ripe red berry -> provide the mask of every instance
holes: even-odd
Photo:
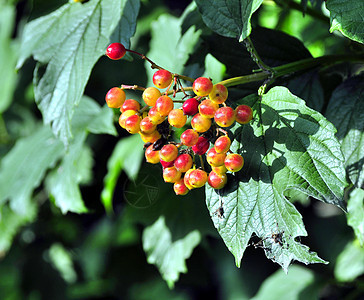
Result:
[[[189,98],[183,103],[182,108],[185,115],[191,116],[195,115],[198,111],[199,102],[194,98]]]
[[[148,116],[151,122],[156,125],[160,124],[164,121],[165,117],[160,115],[157,111],[155,106],[154,106],[149,110],[148,115]]]
[[[166,168],[163,169],[163,178],[165,182],[175,183],[176,182],[181,178],[181,172],[178,170],[173,166],[172,167]]]
[[[198,142],[199,138],[199,134],[195,131],[192,129],[188,129],[182,133],[180,139],[182,144],[189,147],[192,146],[193,146]]]
[[[175,160],[177,158],[178,154],[178,149],[176,145],[172,144],[165,144],[160,151],[160,159],[166,162],[170,162]]]
[[[142,97],[145,103],[149,106],[154,106],[157,100],[161,95],[161,93],[157,88],[153,87],[149,87],[145,89],[142,95]]]
[[[120,43],[113,43],[109,45],[106,50],[106,54],[110,59],[114,60],[118,60],[122,58],[126,53],[126,50],[124,46]]]
[[[224,153],[217,153],[214,147],[213,147],[206,153],[206,157],[207,161],[210,165],[215,167],[223,165],[226,157],[226,154]]]
[[[213,87],[213,85],[210,79],[205,77],[198,77],[193,83],[193,89],[194,93],[198,96],[207,96],[211,91]]]
[[[238,154],[230,154],[226,156],[225,161],[225,165],[228,170],[232,172],[236,172],[242,169],[242,168],[244,164],[244,160],[242,156]]]
[[[121,89],[117,87],[112,87],[107,93],[105,97],[106,102],[109,108],[120,108],[123,104],[126,98],[125,92]]]
[[[155,106],[157,112],[162,116],[167,116],[173,108],[174,106],[173,100],[169,97],[164,95],[157,99]]]
[[[217,110],[214,117],[215,122],[221,127],[228,127],[232,125],[234,123],[235,119],[235,112],[231,107],[225,106],[227,107],[222,107]]]
[[[211,126],[211,119],[207,118],[203,116],[199,113],[198,113],[192,118],[191,123],[191,125],[194,130],[198,132],[206,132]]]
[[[137,111],[133,110],[128,110],[124,112],[120,115],[119,120],[119,124],[121,127],[125,129],[125,122],[127,118],[133,115],[136,115],[137,113]]]
[[[205,154],[208,149],[210,144],[208,139],[202,136],[201,135],[198,139],[197,143],[192,147],[192,151],[193,150],[195,154],[200,155],[201,155]]]
[[[150,163],[155,164],[160,162],[159,151],[157,151],[153,150],[153,145],[151,145],[146,149],[145,154],[146,161]]]
[[[170,125],[177,128],[181,128],[185,125],[187,120],[187,116],[185,115],[181,109],[172,109],[168,115],[168,121]]]
[[[169,162],[167,162],[163,160],[160,159],[160,162],[163,168],[169,168],[173,166],[174,164],[174,160]]]
[[[134,134],[139,132],[140,130],[140,124],[141,120],[139,115],[136,114],[129,117],[125,120],[125,128],[129,133]]]
[[[120,110],[122,112],[124,112],[128,110],[132,110],[136,111],[140,110],[140,106],[139,102],[133,99],[127,99],[123,104]]]
[[[174,165],[178,170],[182,172],[186,172],[190,169],[191,169],[193,162],[192,157],[188,154],[182,154],[178,156],[174,163]]]
[[[229,137],[227,136],[220,136],[215,142],[214,146],[217,153],[225,153],[229,150],[231,145],[231,141]]]
[[[178,195],[186,195],[189,191],[189,190],[185,184],[184,182],[184,178],[180,178],[177,182],[174,183],[174,190],[177,196]]]
[[[157,88],[161,88],[162,89],[168,87],[172,81],[173,78],[172,73],[169,72],[169,71],[162,69],[156,71],[153,76],[153,83]]]
[[[148,134],[150,134],[156,130],[156,125],[151,122],[149,117],[146,117],[142,119],[140,123],[140,129],[143,133]]]
[[[215,112],[219,109],[219,105],[213,102],[209,99],[204,99],[199,105],[198,110],[199,108],[199,113],[204,117],[209,118],[213,118],[215,114]]]
[[[205,185],[208,179],[207,173],[203,170],[199,169],[195,169],[189,174],[189,178],[188,179],[189,183],[192,187],[197,188],[201,187]]]
[[[251,107],[250,107],[246,105],[240,105],[235,109],[236,115],[236,121],[241,124],[245,124],[251,121],[253,117],[252,111]]]
[[[189,179],[190,174],[196,169],[192,169],[188,170],[185,174],[183,180],[184,178],[184,183],[189,190],[193,189],[194,187],[190,184]]]
[[[215,84],[212,89],[210,93],[209,92],[209,97],[213,102],[217,104],[221,104],[225,102],[228,96],[228,91],[226,87],[224,85],[220,84]]]
[[[219,174],[213,171],[209,173],[208,182],[209,185],[215,189],[220,189],[224,187],[226,185],[227,181],[227,175],[225,174]]]

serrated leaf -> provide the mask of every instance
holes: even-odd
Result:
[[[326,113],[327,117],[338,129],[337,136],[341,142],[341,146],[345,159],[345,163],[348,175],[353,184],[357,187],[362,187],[364,183],[364,75],[350,78],[337,87],[332,94]]]
[[[108,166],[108,172],[104,179],[104,188],[101,195],[101,198],[105,208],[109,214],[112,210],[112,201],[113,195],[117,181],[122,170],[125,170],[129,178],[133,179],[137,176],[140,166],[142,162],[144,152],[143,149],[143,143],[139,135],[132,135],[119,141],[115,147],[111,156],[108,161],[107,168]]]
[[[170,288],[173,288],[174,284],[178,279],[180,273],[186,273],[187,271],[185,260],[190,257],[194,248],[200,243],[200,234],[196,229],[182,238],[172,241],[172,236],[170,231],[166,225],[164,217],[162,215],[153,225],[146,228],[143,232],[143,248],[147,255],[147,261],[151,264],[155,264],[158,268],[163,278],[167,283]]]
[[[348,223],[353,229],[357,239],[362,247],[364,247],[364,189],[355,189],[351,192],[347,207],[348,211],[347,218]]]
[[[267,299],[273,300],[277,299],[291,299],[289,300],[298,299],[302,299],[304,290],[310,290],[309,296],[306,292],[304,299],[318,299],[320,290],[316,288],[317,289],[312,290],[312,287],[315,283],[315,277],[314,273],[310,270],[299,266],[292,266],[288,274],[284,274],[280,269],[267,278],[262,284],[258,292],[255,297],[251,298],[252,300]]]
[[[349,38],[360,43],[364,43],[364,2],[361,0],[353,0],[349,1],[341,0],[326,0],[326,6],[330,13],[330,19],[331,23],[330,32],[338,30],[344,35]]]
[[[228,1],[222,0],[195,0],[203,19],[207,26],[217,33],[227,37],[238,38],[240,42],[250,35],[251,29],[250,19],[253,13],[259,8],[263,1],[264,0],[232,0]]]
[[[356,278],[364,273],[364,248],[360,246],[358,241],[355,241],[348,243],[344,249],[340,254],[337,259],[334,271],[335,276],[338,281],[343,281],[348,282],[352,281]]]
[[[6,200],[10,200],[10,208],[20,215],[26,215],[31,205],[30,201],[33,190],[40,184],[48,168],[52,167],[56,162],[64,153],[64,146],[53,134],[49,127],[40,127],[31,135],[25,138],[19,139],[15,145],[7,155],[1,160],[0,169],[0,204],[5,202]]]
[[[11,103],[13,91],[14,91],[16,80],[17,75],[15,71],[15,67],[18,53],[17,48],[15,44],[11,39],[13,32],[14,23],[16,15],[15,12],[15,7],[1,2],[0,5],[0,66],[1,64],[0,73],[0,79],[1,77],[0,86],[0,113],[6,110],[10,103]]]
[[[77,3],[67,3],[54,12],[46,16],[36,19],[25,26],[18,65],[19,68],[29,56],[33,55],[38,62],[34,78],[36,102],[43,115],[44,123],[52,123],[52,129],[66,146],[72,138],[71,123],[74,107],[79,103],[92,68],[98,59],[104,52],[110,36],[123,14],[128,14],[128,11],[123,10],[123,1],[95,0],[83,4]]]
[[[0,253],[4,254],[4,253],[8,251],[12,243],[13,238],[21,227],[35,219],[37,212],[37,207],[32,203],[29,204],[28,209],[24,215],[17,215],[14,211],[10,209],[8,205],[3,205],[0,209]]]
[[[206,202],[215,225],[228,248],[234,255],[238,266],[251,237],[254,234],[263,240],[257,244],[262,245],[267,256],[281,265],[286,272],[292,259],[307,263],[325,262],[314,253],[309,252],[308,248],[295,240],[296,237],[306,235],[300,214],[284,196],[284,192],[289,189],[296,189],[320,200],[343,207],[343,193],[346,185],[343,159],[339,143],[334,136],[336,129],[320,114],[304,105],[304,101],[293,95],[285,87],[275,87],[262,97],[261,102],[257,96],[249,96],[241,102],[252,106],[254,113],[254,121],[247,125],[236,125],[230,130],[234,133],[235,139],[231,148],[233,152],[242,154],[245,160],[245,166],[241,173],[236,174],[228,180],[228,186],[219,194],[209,187],[206,188]],[[223,203],[225,219],[214,215],[220,204],[220,198]]]
[[[164,14],[159,17],[157,21],[153,22],[151,31],[152,37],[150,45],[150,49],[147,55],[149,58],[158,63],[158,65],[174,73],[182,74],[184,65],[188,59],[189,55],[193,50],[200,36],[201,31],[195,31],[194,26],[190,28],[181,36],[181,26],[183,19],[176,18],[170,15]],[[152,85],[152,77],[155,70],[150,68],[150,64],[146,62],[145,64],[149,80],[147,86]]]

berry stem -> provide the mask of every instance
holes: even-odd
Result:
[[[120,87],[121,89],[125,89],[138,90],[144,91],[146,88],[136,85],[126,85],[122,84]]]
[[[250,54],[250,55],[253,60],[258,66],[262,71],[272,75],[274,74],[274,70],[263,62],[255,48],[249,36],[243,41],[243,42],[245,46]]]
[[[201,154],[200,156],[199,154],[199,156],[201,167],[204,171],[205,170],[204,165],[203,159]]]

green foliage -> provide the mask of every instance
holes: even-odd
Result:
[[[347,217],[348,223],[353,229],[358,240],[362,248],[364,245],[364,189],[354,189],[351,193],[348,202],[348,213]]]

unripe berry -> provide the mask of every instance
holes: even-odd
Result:
[[[157,112],[162,116],[167,116],[173,108],[174,106],[173,101],[170,97],[163,95],[157,99],[155,106]]]
[[[241,170],[244,164],[244,160],[242,156],[238,154],[230,154],[226,156],[225,161],[225,165],[228,170],[232,172],[236,172]]]
[[[245,124],[250,122],[252,119],[253,117],[252,108],[246,105],[240,105],[235,109],[236,115],[236,121],[241,124]]]
[[[146,149],[145,153],[145,157],[147,162],[154,164],[156,164],[160,162],[159,151],[153,150],[153,145],[151,145]]]
[[[211,119],[204,117],[200,114],[198,113],[192,118],[191,123],[191,125],[194,130],[198,132],[206,132],[211,126]]]
[[[156,125],[151,122],[149,117],[146,117],[142,119],[140,123],[140,129],[143,133],[148,134],[149,134],[155,131],[156,129]]]
[[[112,87],[107,93],[105,97],[106,102],[109,108],[120,108],[123,104],[126,98],[125,92],[121,89],[117,87]]]
[[[226,157],[226,154],[224,153],[217,153],[214,147],[213,147],[206,153],[206,157],[207,161],[210,165],[215,167],[219,166],[224,165],[224,161]]]
[[[128,110],[124,112],[120,115],[119,120],[119,124],[121,127],[125,129],[125,122],[127,118],[133,115],[136,115],[137,113],[137,111],[133,110]]]
[[[178,154],[178,148],[173,144],[165,144],[160,151],[160,159],[166,162],[170,162],[175,160],[177,158]]]
[[[173,77],[171,73],[169,71],[162,69],[156,71],[153,76],[153,83],[157,88],[161,88],[162,89],[168,87],[172,81]]]
[[[178,170],[182,172],[186,172],[190,169],[191,169],[193,162],[192,157],[188,154],[182,154],[178,156],[174,163],[174,165]]]
[[[154,106],[149,110],[148,115],[149,119],[152,123],[156,125],[160,124],[164,121],[165,117],[160,115],[157,111],[155,106]]]
[[[173,166],[174,166],[174,160],[169,162],[167,162],[163,160],[160,159],[160,162],[163,168],[169,168]]]
[[[229,150],[231,145],[231,141],[229,137],[227,136],[220,136],[215,142],[214,147],[217,153],[225,153]]]
[[[227,171],[227,167],[226,169],[225,165],[221,165],[223,166],[212,167],[212,171],[213,171],[218,174],[225,174]]]
[[[208,183],[211,187],[215,189],[219,189],[223,188],[226,185],[227,181],[227,175],[225,174],[218,174],[213,171],[209,173],[208,182]]]
[[[194,93],[198,96],[207,96],[211,91],[213,87],[213,85],[210,79],[205,77],[198,77],[193,83],[193,89]]]
[[[185,115],[181,109],[172,109],[168,115],[168,121],[170,125],[177,128],[181,128],[185,125],[187,120],[187,116]]]
[[[182,108],[185,115],[191,116],[195,115],[198,111],[198,107],[199,103],[195,98],[189,98],[183,103]]]
[[[165,182],[175,183],[176,182],[181,178],[181,172],[178,170],[173,166],[172,167],[166,168],[163,169],[163,178]]]
[[[106,54],[110,59],[114,60],[118,60],[122,58],[126,53],[126,50],[124,46],[120,43],[113,43],[109,45],[106,50]]]
[[[161,95],[161,93],[157,88],[153,87],[149,87],[145,89],[142,95],[142,97],[145,103],[149,106],[154,106],[157,100]]]
[[[199,113],[204,117],[209,118],[213,118],[215,114],[215,113],[219,108],[218,104],[217,104],[213,102],[209,99],[204,99],[200,104],[198,108],[199,108]]]
[[[199,134],[195,131],[192,129],[188,129],[182,133],[180,139],[182,144],[189,147],[192,146],[193,146],[198,142],[199,138]]]
[[[120,110],[122,112],[124,112],[128,110],[132,110],[136,111],[140,110],[140,106],[139,102],[133,99],[127,99],[123,104]]]
[[[189,190],[193,189],[194,187],[190,184],[189,179],[190,174],[196,169],[192,169],[188,170],[185,174],[183,180],[184,178],[184,183]]]
[[[173,187],[176,194],[177,195],[186,195],[189,191],[189,190],[185,184],[184,182],[184,178],[182,178],[177,181],[177,182],[174,183],[174,187]]]
[[[192,147],[192,151],[193,150],[195,154],[200,155],[201,155],[205,154],[208,149],[210,144],[208,139],[202,136],[201,135],[198,139],[197,143]]]
[[[221,104],[225,102],[228,96],[228,91],[226,87],[224,85],[220,84],[215,84],[212,89],[210,93],[209,92],[209,97],[211,100],[212,101],[217,104]]]
[[[140,124],[141,120],[139,116],[139,115],[136,114],[129,117],[125,120],[125,128],[129,133],[134,134],[139,132],[140,130]]]
[[[157,141],[157,140],[161,138],[161,137],[160,133],[156,130],[155,131],[149,134],[143,133],[144,132],[139,132],[141,138],[144,143],[153,143]]]
[[[201,187],[205,185],[208,179],[207,173],[204,171],[200,169],[194,169],[189,175],[189,180],[188,178],[189,183],[192,187],[197,188]]]
[[[215,122],[221,127],[228,127],[232,125],[234,123],[235,119],[235,112],[231,107],[225,106],[227,107],[222,107],[217,110],[214,117]]]

